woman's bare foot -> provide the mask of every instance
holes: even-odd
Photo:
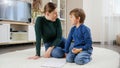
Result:
[[[28,59],[32,59],[35,60],[40,58],[40,56],[31,56],[33,57],[28,57]]]

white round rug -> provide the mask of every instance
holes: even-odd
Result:
[[[65,58],[60,59],[50,58],[41,58],[37,60],[28,60],[27,57],[33,56],[35,54],[35,50],[34,48],[30,49],[22,50],[17,51],[3,54],[0,55],[0,68],[54,68],[52,67],[57,68],[119,68],[119,64],[120,56],[117,52],[103,48],[94,47],[93,49],[92,60],[90,63],[83,65],[77,65],[74,63],[66,63]],[[42,48],[42,56],[44,53],[44,48]]]

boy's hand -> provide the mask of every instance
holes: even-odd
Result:
[[[82,48],[77,49],[79,48],[73,48],[72,51],[74,54],[77,54],[82,51]]]

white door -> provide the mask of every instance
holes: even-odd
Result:
[[[5,42],[9,42],[10,40],[10,24],[0,24],[0,43]]]
[[[31,41],[35,41],[35,34],[34,25],[29,25],[28,28],[28,40]]]

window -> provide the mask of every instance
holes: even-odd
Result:
[[[120,0],[113,0],[114,8],[113,8],[115,16],[116,15],[118,15],[119,14],[120,16]]]

